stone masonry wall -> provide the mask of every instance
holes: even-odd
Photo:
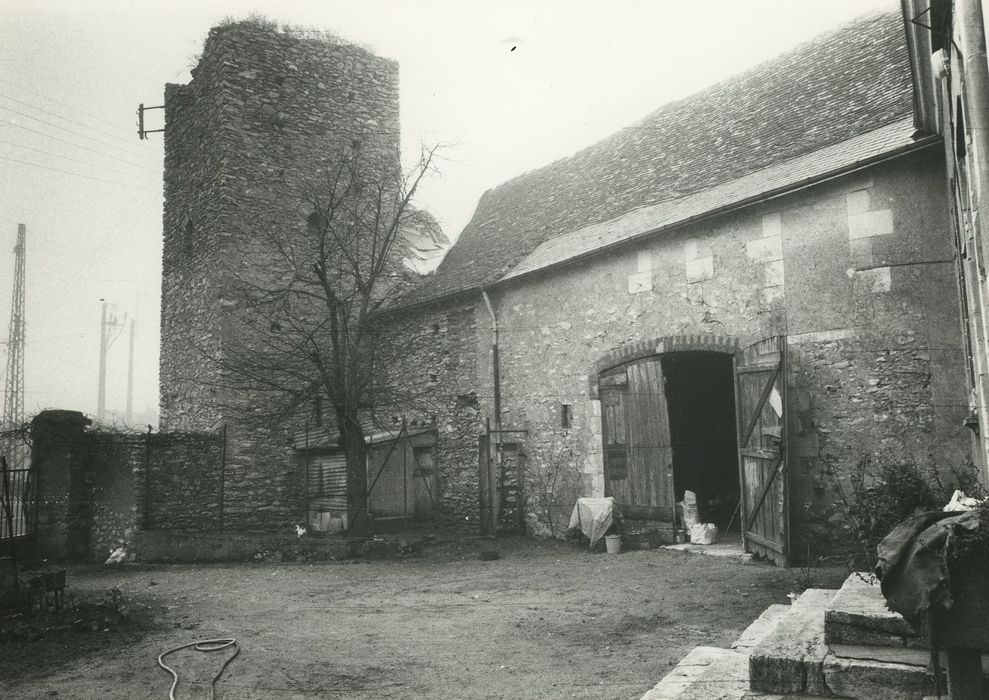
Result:
[[[711,348],[745,345],[778,333],[788,337],[791,470],[789,482],[792,550],[798,559],[807,555],[807,543],[815,542],[812,558],[838,548],[846,528],[831,473],[846,480],[864,455],[895,462],[933,460],[944,475],[968,460],[969,438],[961,424],[968,407],[950,236],[938,150],[930,149],[809,189],[667,233],[583,261],[496,287],[489,292],[499,319],[503,426],[527,429],[532,453],[570,443],[578,448],[585,495],[604,495],[600,405],[593,390],[601,359],[626,347],[642,347],[668,336],[711,338]],[[477,323],[479,423],[492,416],[489,324]],[[569,428],[561,423],[562,406],[570,407]]]
[[[444,308],[428,308],[397,314],[384,340],[381,366],[384,374],[382,395],[390,398],[390,405],[379,410],[380,417],[390,414],[398,421],[403,414],[411,424],[435,422],[437,434],[436,453],[438,517],[449,525],[471,530],[479,520],[478,490],[479,486],[478,435],[484,430],[480,407],[478,372],[478,327],[485,322],[476,307],[461,303]]]
[[[295,424],[273,421],[269,395],[241,387],[208,358],[223,357],[231,347],[249,348],[257,339],[236,320],[244,311],[243,288],[274,283],[285,270],[277,265],[277,247],[305,237],[308,211],[302,197],[356,140],[363,143],[374,167],[391,171],[399,166],[398,65],[351,44],[303,32],[281,32],[245,22],[212,29],[190,84],[166,88],[166,162],[162,306],[161,429],[211,432],[227,427],[226,514],[230,527],[248,532],[286,529],[304,515],[304,479],[285,437]]]
[[[223,434],[175,433],[143,433],[87,430],[88,420],[79,413],[68,411],[45,411],[33,421],[33,460],[39,486],[37,552],[42,555],[103,561],[116,547],[132,545],[137,530],[160,530],[216,533],[222,531],[223,467]]]

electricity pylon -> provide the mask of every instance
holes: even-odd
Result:
[[[0,418],[0,431],[12,431],[21,427],[24,422],[24,363],[25,341],[25,273],[26,251],[26,225],[19,224],[16,244],[14,248],[15,258],[14,280],[8,336],[6,378],[4,391],[3,412]],[[0,450],[6,453],[10,467],[14,469],[24,467],[25,450],[20,449],[21,442],[8,433],[7,439],[0,441]]]

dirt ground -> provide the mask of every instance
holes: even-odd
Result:
[[[310,564],[274,563],[195,565],[126,565],[115,570],[95,567],[69,569],[69,590],[78,599],[99,599],[116,586],[133,622],[50,632],[40,639],[0,642],[0,698],[167,698],[171,677],[155,664],[159,652],[200,639],[235,637],[241,650],[218,682],[216,698],[639,698],[695,645],[728,646],[767,605],[787,602],[787,593],[808,586],[838,586],[846,572],[835,570],[792,570],[665,550],[633,551],[610,556],[563,542],[505,539],[440,545],[412,558]],[[185,649],[166,659],[182,675],[176,698],[207,698],[209,682],[230,651],[205,654]],[[497,547],[501,559],[481,561],[478,551]]]

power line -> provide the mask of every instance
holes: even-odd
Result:
[[[131,154],[129,150],[111,143],[96,138],[88,134],[70,129],[27,113],[8,107],[0,105],[1,109],[55,128],[62,131],[76,135],[107,147],[112,148],[124,153]]]
[[[108,159],[115,160],[151,172],[158,172],[149,164],[141,163],[114,155],[83,145],[74,142],[18,123],[7,119],[0,119],[0,123],[8,125],[40,135],[46,138],[66,144],[76,148],[97,154]]]
[[[53,157],[62,159],[87,166],[130,177],[137,177],[132,173],[98,165],[88,161],[81,160],[60,154],[5,140],[0,138],[0,143],[28,150]],[[144,177],[143,180],[151,181],[154,177]]]
[[[94,181],[141,191],[148,191],[148,188],[138,187],[124,183],[121,183],[85,175],[78,173],[48,166],[21,160],[0,155],[0,159],[28,166],[75,176]]]
[[[92,130],[130,144],[133,145],[133,139],[126,139],[118,134],[99,129],[75,120],[69,118],[56,112],[53,112],[2,93],[0,93],[0,97],[63,120]]]
[[[59,105],[69,110],[80,114],[100,123],[115,127],[117,124],[106,119],[101,116],[78,108],[63,101],[54,98],[48,95],[15,83],[0,77],[0,83],[6,84],[20,91],[37,96],[53,104]]]

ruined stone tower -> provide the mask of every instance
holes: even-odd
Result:
[[[308,212],[301,204],[300,191],[341,149],[358,137],[369,143],[383,167],[399,168],[398,64],[324,34],[275,29],[250,20],[211,29],[189,84],[165,86],[165,190],[160,377],[162,430],[227,431],[224,497],[225,519],[230,529],[265,530],[280,528],[298,518],[304,485],[282,428],[262,418],[265,392],[232,392],[212,357],[222,356],[234,330],[233,318],[239,303],[234,282],[252,274],[265,276],[271,232],[287,238],[304,234]]]

